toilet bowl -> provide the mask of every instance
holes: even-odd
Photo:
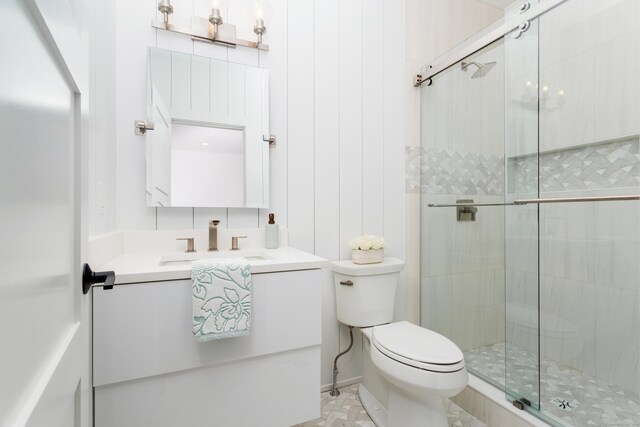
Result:
[[[349,261],[332,262],[335,279],[338,321],[347,325],[360,327],[364,336],[363,379],[359,389],[359,395],[365,409],[378,427],[412,427],[416,426],[444,427],[448,425],[442,399],[457,394],[467,386],[468,376],[462,352],[452,341],[437,333],[405,321],[392,323],[395,294],[398,276],[405,264],[401,260],[386,258],[383,263],[372,266],[355,265]]]

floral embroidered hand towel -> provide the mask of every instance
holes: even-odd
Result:
[[[193,333],[197,342],[204,342],[224,338],[244,336],[249,334],[251,318],[251,272],[249,263],[243,258],[235,258],[231,259],[212,259],[193,261],[192,269]]]

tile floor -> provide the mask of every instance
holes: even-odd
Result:
[[[640,397],[636,394],[591,376],[583,372],[558,363],[543,357],[540,361],[540,401],[543,412],[569,426],[633,426],[640,427]],[[501,343],[464,352],[466,364],[469,369],[491,379],[504,387],[505,381],[505,343]],[[531,389],[525,394],[537,397],[537,372],[533,372],[531,367],[536,365],[536,358],[523,354],[513,358],[519,361],[513,363],[514,376],[521,384],[522,389]],[[533,365],[525,362],[533,359]]]
[[[341,394],[337,397],[330,396],[328,391],[321,394],[321,418],[303,423],[293,427],[313,427],[317,426],[334,427],[354,427],[358,426],[367,427],[375,427],[375,425],[368,416],[361,403],[358,397],[358,384],[339,388]],[[450,427],[487,427],[486,424],[482,423],[458,406],[446,398],[444,401]]]

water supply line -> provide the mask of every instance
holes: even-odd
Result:
[[[350,338],[350,343],[347,349],[337,355],[334,360],[333,367],[333,381],[332,388],[330,392],[330,396],[336,397],[340,395],[340,393],[336,386],[337,380],[338,371],[337,364],[339,358],[344,355],[350,351],[353,345],[353,326],[348,326],[349,330]]]

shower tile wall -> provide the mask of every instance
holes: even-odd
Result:
[[[637,77],[640,70],[640,3],[636,0],[570,0],[540,19],[540,86],[543,90],[540,106],[540,197],[555,197],[628,194],[640,194],[640,141],[640,84]],[[540,207],[540,259],[541,354],[638,394],[640,389],[640,205],[637,201],[544,205]]]
[[[521,71],[510,72],[506,90],[518,92],[510,106],[510,117],[521,119],[506,123],[510,140],[507,146],[507,197],[530,195],[544,197],[629,194],[640,194],[640,81],[637,77],[640,66],[640,4],[637,0],[570,0],[542,17],[539,25],[540,49],[539,63],[527,68],[528,47],[519,47],[509,58]],[[428,208],[427,203],[451,203],[466,197],[478,202],[503,201],[504,196],[494,179],[505,174],[498,166],[504,157],[504,83],[490,83],[494,72],[503,69],[500,58],[496,67],[485,79],[471,79],[459,69],[444,72],[428,90],[423,90],[422,109],[423,130],[422,148],[407,148],[407,193],[422,193],[422,269],[421,324],[449,336],[465,350],[504,341],[504,217],[502,208],[479,208],[477,222],[456,222],[454,209]],[[540,205],[540,349],[542,356],[577,369],[638,394],[640,388],[640,206],[637,202],[597,203]],[[507,235],[520,239],[521,257],[511,264],[508,278],[515,301],[537,301],[537,263],[537,245],[529,244],[538,238],[537,218],[537,207],[509,217]],[[529,321],[535,330],[538,316],[520,308],[512,312],[520,318],[509,335],[521,338],[521,347],[537,349],[537,334],[523,334]],[[538,39],[531,35],[520,39],[538,53]],[[536,84],[543,92],[538,116]],[[484,63],[491,60],[487,51],[474,59]]]
[[[472,72],[464,72],[456,65],[435,78],[433,84],[422,92],[422,114],[423,126],[421,148],[411,148],[406,151],[407,169],[406,192],[422,193],[421,307],[421,324],[450,338],[464,350],[504,341],[504,210],[498,206],[479,209],[476,222],[457,222],[455,208],[427,208],[427,203],[453,203],[458,199],[472,199],[477,202],[502,202],[504,192],[503,112],[504,102],[502,44],[499,43],[476,54],[472,60],[483,63],[496,61],[497,65],[483,78],[471,79]]]
[[[431,62],[437,57],[482,29],[495,22],[503,16],[503,10],[480,0],[405,0],[406,57],[405,68],[406,72],[405,83],[405,126],[406,134],[405,143],[408,150],[420,147],[421,115],[420,103],[422,90],[413,87],[413,79],[422,66]],[[405,196],[405,261],[406,319],[415,323],[420,323],[420,277],[421,273],[420,256],[420,214],[419,169],[416,174],[407,174],[417,179],[417,187],[409,183]],[[410,162],[407,166],[414,164]]]

